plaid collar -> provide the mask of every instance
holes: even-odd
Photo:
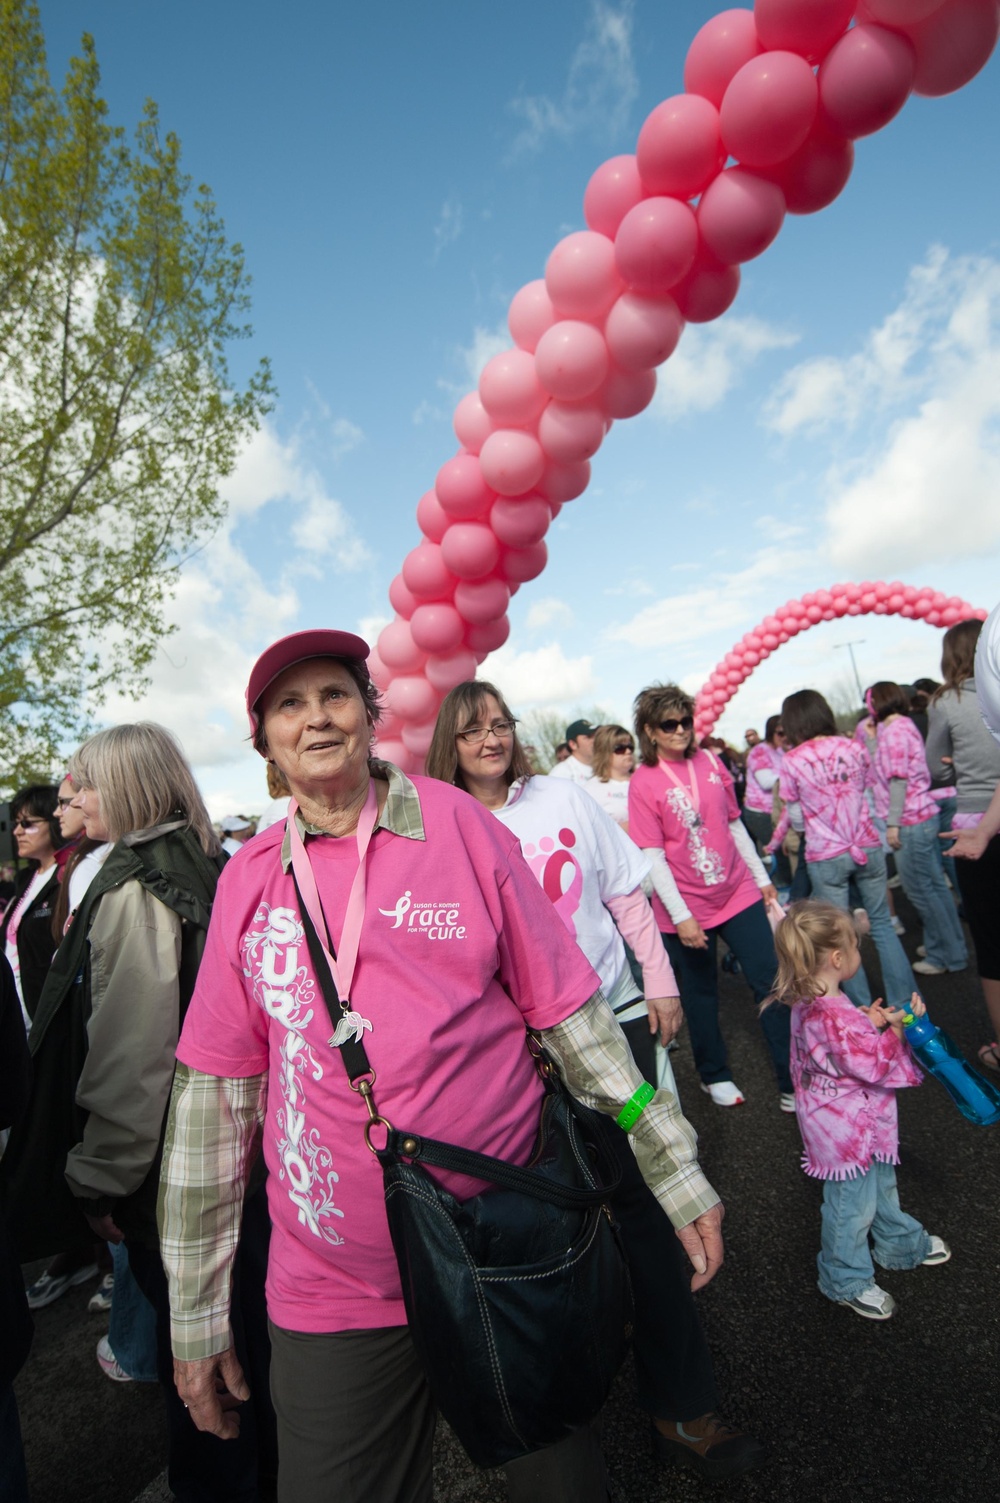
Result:
[[[373,758],[370,764],[372,775],[388,780],[389,790],[385,805],[375,827],[409,839],[426,840],[419,797],[416,787],[399,768],[393,764]],[[301,813],[297,811],[295,819],[302,836],[324,836],[327,832],[303,820]],[[287,874],[291,865],[291,851],[290,838],[286,827],[280,854],[283,870]]]

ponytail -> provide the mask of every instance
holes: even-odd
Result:
[[[778,969],[774,989],[765,1006],[775,1001],[790,1005],[799,1000],[812,1000],[823,991],[815,978],[826,954],[856,940],[856,930],[850,913],[830,903],[813,900],[803,900],[792,904],[778,926],[775,935]]]

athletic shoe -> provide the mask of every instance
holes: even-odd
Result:
[[[897,915],[892,915],[890,919],[891,925],[898,938],[905,935],[906,931],[905,927],[900,919]]]
[[[779,1109],[785,1113],[795,1113],[795,1098],[793,1092],[781,1092],[779,1096]]]
[[[727,1080],[723,1081],[701,1084],[701,1090],[709,1095],[715,1104],[724,1107],[734,1106],[745,1102],[745,1098],[733,1081]]]
[[[927,1255],[922,1261],[922,1266],[935,1266],[943,1264],[949,1261],[952,1255],[949,1246],[939,1237],[932,1234],[930,1238],[930,1249]]]
[[[107,1336],[103,1336],[99,1341],[96,1348],[96,1353],[98,1364],[107,1377],[113,1381],[126,1383],[133,1381],[119,1364],[110,1346]]]
[[[108,1273],[103,1278],[97,1289],[90,1299],[87,1308],[90,1313],[108,1313],[111,1308],[114,1283],[114,1273]]]
[[[667,1463],[690,1470],[708,1481],[717,1482],[739,1475],[761,1465],[769,1459],[767,1449],[755,1438],[728,1425],[717,1413],[711,1412],[699,1418],[681,1422],[653,1420],[651,1433],[654,1456]]]
[[[860,937],[870,936],[871,930],[870,918],[865,908],[859,907],[853,910],[853,915],[856,929]]]
[[[99,1272],[95,1262],[69,1273],[52,1276],[46,1270],[26,1291],[28,1307],[32,1310],[38,1310],[54,1302],[71,1288],[87,1282]]]
[[[915,973],[923,975],[934,976],[942,975],[947,973],[947,967],[937,965],[925,958],[916,960],[912,964],[912,969]]]
[[[891,1317],[895,1309],[895,1302],[891,1295],[875,1284],[873,1284],[852,1299],[839,1301],[838,1303],[867,1319],[882,1321]]]

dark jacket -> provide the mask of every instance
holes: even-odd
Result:
[[[49,879],[32,901],[20,919],[17,934],[17,952],[19,961],[21,990],[29,1017],[34,1018],[38,1002],[56,946],[52,932],[53,913],[59,890],[57,863],[50,870]],[[4,913],[0,928],[0,953],[4,952],[8,927],[21,897],[37,869],[33,864],[18,875],[15,894]]]
[[[110,1212],[127,1237],[156,1248],[155,1208],[162,1140],[140,1185],[122,1198],[75,1199],[65,1179],[68,1155],[81,1144],[89,1116],[77,1102],[78,1087],[89,1049],[88,1027],[93,1001],[90,936],[102,897],[138,881],[149,895],[178,916],[180,928],[177,1031],[190,1000],[203,950],[215,887],[225,858],[207,858],[191,831],[178,828],[135,844],[132,837],[116,844],[82,900],[71,927],[54,958],[38,1004],[30,1036],[35,1078],[27,1115],[0,1163],[0,1192],[9,1207],[22,1261],[49,1255],[78,1242],[87,1229],[84,1215]],[[134,1092],[138,1084],[134,1076],[121,1084]],[[161,1106],[165,1123],[169,1082]]]
[[[30,1060],[22,1015],[11,969],[4,955],[0,951],[0,1129],[13,1126],[23,1114],[29,1098]],[[11,1383],[26,1359],[31,1343],[33,1327],[26,1300],[24,1283],[5,1215],[0,1207],[0,1394]]]

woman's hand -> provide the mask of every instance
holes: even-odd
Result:
[[[900,830],[898,826],[887,826],[887,840],[889,845],[892,850],[897,851],[901,849],[901,841]]]
[[[989,842],[989,837],[983,830],[981,824],[969,829],[953,830],[939,834],[940,841],[951,840],[955,843],[943,851],[943,855],[975,860],[981,859]]]
[[[777,890],[774,884],[769,883],[759,889],[765,906],[779,901]]]
[[[691,1281],[691,1288],[694,1292],[708,1284],[722,1265],[724,1254],[721,1226],[724,1213],[724,1206],[721,1201],[686,1226],[675,1232],[696,1272]]]
[[[236,1405],[250,1399],[250,1391],[232,1347],[218,1354],[194,1361],[174,1360],[174,1380],[178,1393],[197,1429],[215,1435],[221,1439],[236,1439],[240,1429],[240,1416],[235,1410]]]
[[[700,923],[695,918],[689,918],[678,923],[676,931],[679,939],[686,947],[702,949],[707,948],[708,938]]]
[[[662,998],[646,998],[651,1034],[657,1035],[665,1048],[678,1033],[683,1019],[683,1015],[679,996]]]
[[[124,1241],[124,1235],[114,1222],[112,1214],[108,1213],[100,1217],[86,1216],[89,1226],[98,1240],[118,1245]]]

